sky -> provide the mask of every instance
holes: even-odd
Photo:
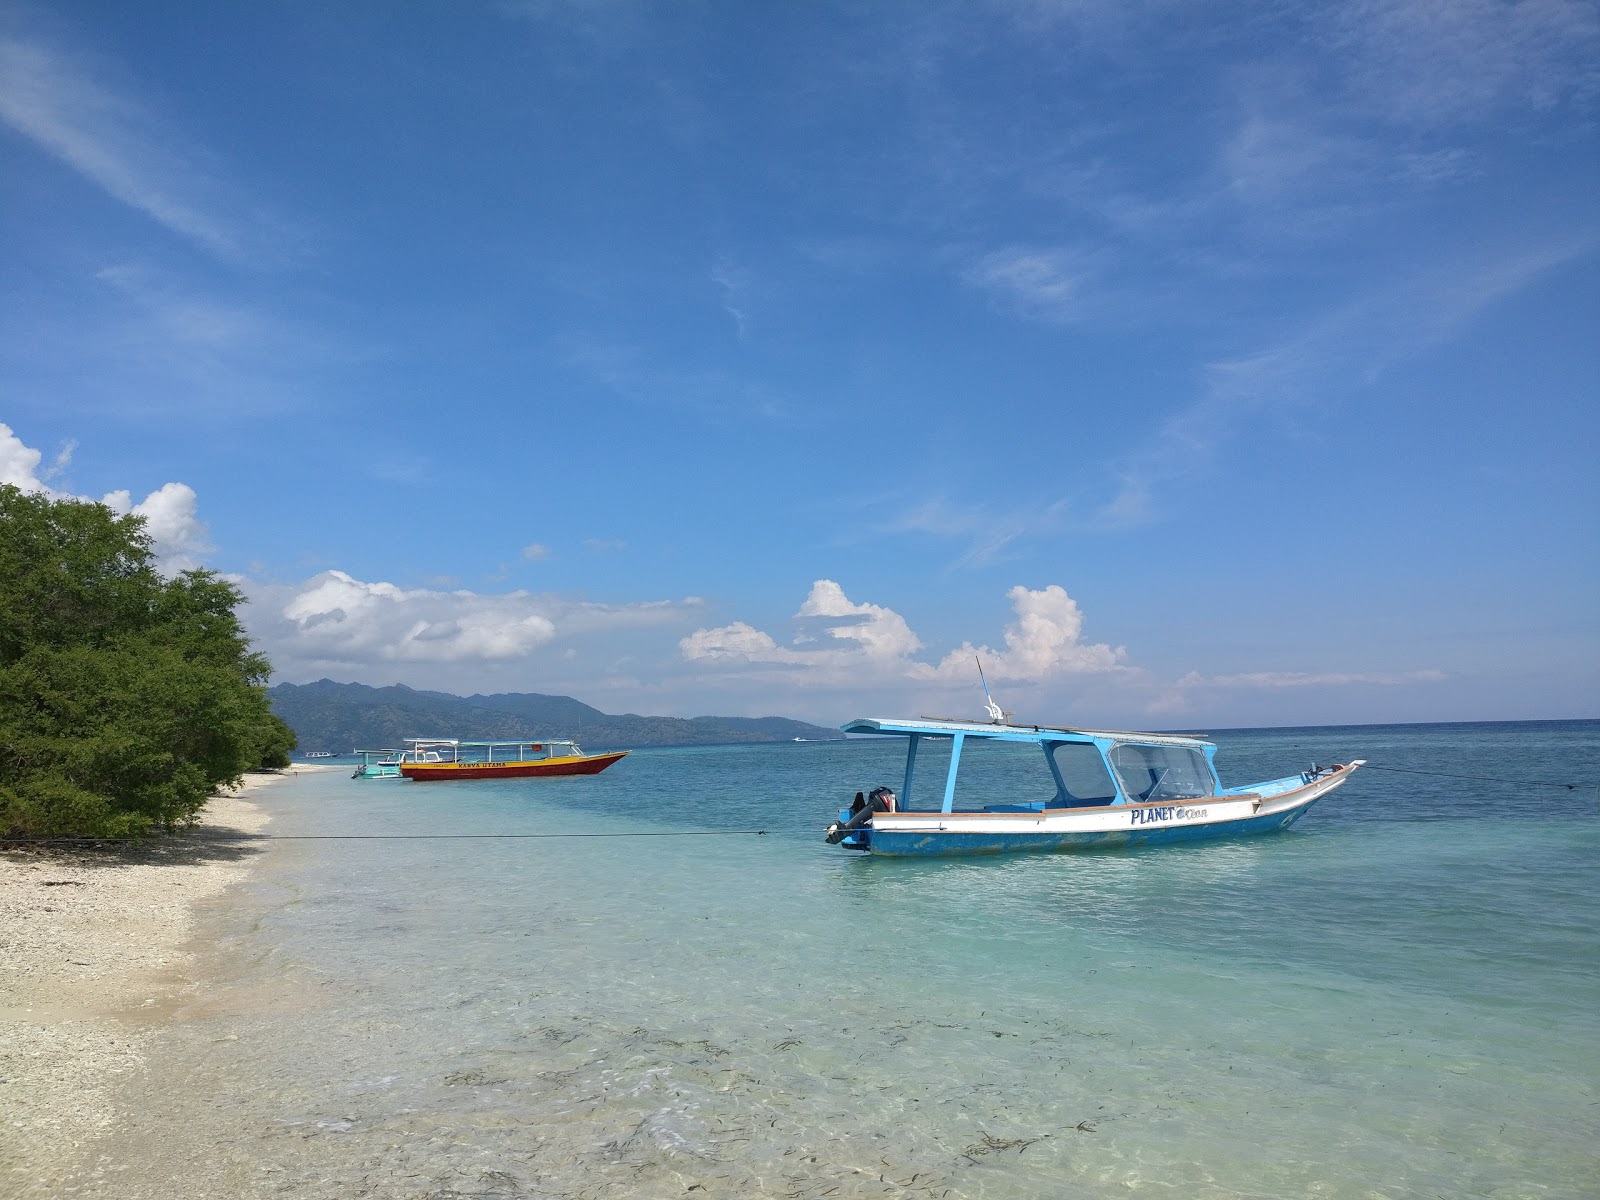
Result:
[[[204,566],[236,581],[247,628],[283,683],[331,679],[475,693],[567,693],[608,712],[792,716],[834,726],[857,716],[981,714],[978,657],[998,702],[1024,722],[1167,728],[1597,717],[1600,702],[1600,8],[1587,0],[1365,0],[1197,5],[1180,0],[921,0],[878,4],[507,0],[430,5],[296,0],[264,5],[0,2],[0,482],[143,514],[166,572]]]

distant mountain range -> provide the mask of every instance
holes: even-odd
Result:
[[[705,716],[689,719],[628,714],[608,715],[571,697],[521,693],[461,697],[442,692],[414,690],[401,685],[380,688],[325,679],[306,685],[280,684],[267,691],[273,709],[297,734],[300,752],[399,747],[407,737],[475,739],[556,738],[577,740],[589,752],[630,747],[844,739],[839,731],[781,717],[746,718]]]

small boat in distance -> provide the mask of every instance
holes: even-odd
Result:
[[[406,739],[407,748],[399,763],[399,773],[410,780],[427,781],[597,774],[626,755],[628,751],[588,755],[572,740],[510,741],[463,741],[455,739]]]
[[[323,751],[312,751],[304,753],[303,757],[307,759],[328,758],[334,756],[333,752]]]
[[[1242,836],[1284,829],[1302,817],[1316,801],[1344,783],[1365,760],[1320,767],[1266,782],[1224,789],[1214,767],[1215,744],[1195,736],[1073,729],[1014,724],[991,703],[990,723],[936,718],[859,718],[840,727],[845,733],[899,736],[908,739],[905,771],[899,797],[886,787],[874,789],[869,803],[863,792],[827,831],[826,841],[852,849],[895,856],[984,854],[1025,851],[1064,851]],[[926,745],[949,754],[942,791],[914,785],[918,752]],[[981,780],[964,790],[957,790],[964,749],[974,742],[983,746]],[[1018,795],[1017,783],[1031,760],[1038,787]]]

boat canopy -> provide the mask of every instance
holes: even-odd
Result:
[[[1092,730],[922,717],[918,718],[858,718],[839,727],[846,733],[897,736],[907,739],[905,773],[899,800],[902,812],[921,808],[912,798],[919,747],[926,739],[949,740],[950,754],[938,812],[953,812],[964,743],[970,740],[1039,746],[1053,784],[1054,796],[1021,806],[1027,810],[1143,803],[1216,795],[1221,788],[1212,762],[1217,748],[1212,742],[1196,736],[1120,731]],[[1017,805],[979,803],[974,806],[988,811],[1017,810]]]
[[[976,738],[1041,744],[1057,742],[1097,743],[1134,742],[1158,745],[1179,745],[1199,749],[1215,746],[1201,736],[1125,731],[1083,730],[1033,725],[1000,724],[944,718],[924,717],[910,719],[858,718],[839,727],[844,733],[918,737],[924,736]]]

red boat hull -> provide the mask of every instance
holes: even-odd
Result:
[[[549,776],[591,775],[599,773],[626,755],[628,751],[564,759],[497,763],[403,763],[399,771],[406,778],[418,781],[431,781]]]

